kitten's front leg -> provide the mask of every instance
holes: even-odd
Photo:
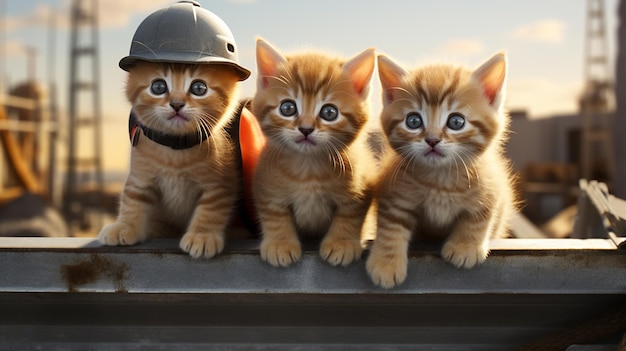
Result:
[[[377,235],[370,249],[369,256],[366,263],[366,269],[371,279],[375,284],[384,288],[391,288],[402,283],[406,278],[407,274],[408,256],[408,248],[412,233],[411,229],[416,225],[415,220],[411,213],[410,209],[399,206],[395,204],[388,204],[389,200],[379,202]]]
[[[302,253],[301,245],[295,228],[291,212],[287,207],[273,206],[271,202],[265,202],[257,208],[262,234],[262,240],[260,250],[261,258],[270,264],[277,267],[281,266],[286,267],[300,260]]]
[[[483,213],[479,213],[460,218],[452,233],[447,239],[442,249],[441,254],[444,259],[459,268],[471,268],[485,261],[489,253],[489,245],[491,216],[486,209]]]
[[[340,265],[345,266],[356,260],[360,259],[362,253],[361,240],[361,234],[367,212],[369,200],[365,200],[361,202],[357,202],[340,204],[334,217],[331,225],[320,246],[320,256],[332,265]]]
[[[146,217],[147,207],[154,204],[158,201],[158,193],[151,187],[147,186],[141,187],[129,176],[121,195],[118,219],[114,222],[102,228],[98,237],[99,241],[107,245],[113,246],[118,245],[131,245],[142,242],[146,239],[146,232],[143,227]]]
[[[409,240],[411,235],[409,230],[401,226],[392,226],[387,226],[379,227],[376,240],[372,244],[366,264],[367,271],[373,283],[384,288],[391,288],[405,281],[407,274]]]
[[[225,231],[235,206],[237,192],[229,188],[217,188],[212,191],[205,191],[201,197],[194,212],[186,233],[182,237],[179,245],[182,250],[188,253],[194,258],[204,257],[205,258],[211,258],[223,251]]]

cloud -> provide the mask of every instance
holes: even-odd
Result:
[[[126,26],[134,16],[146,17],[149,13],[168,6],[176,2],[171,0],[107,0],[98,2],[98,21],[100,28],[117,28]],[[14,31],[23,28],[44,28],[50,26],[50,21],[54,17],[55,27],[68,29],[70,25],[71,4],[69,0],[65,0],[59,8],[54,8],[46,4],[37,5],[33,10],[29,12],[0,19],[0,27],[8,32]],[[230,0],[231,2],[243,4],[256,2],[256,0]]]
[[[578,110],[578,100],[582,87],[580,82],[573,82],[554,81],[539,77],[528,77],[521,79],[513,79],[507,83],[507,106],[511,109],[527,109],[532,117],[551,115],[557,113],[572,113]]]
[[[133,16],[144,16],[160,8],[170,5],[172,0],[108,0],[98,2],[99,6],[98,11],[98,23],[101,28],[111,28],[122,27],[128,24]],[[60,8],[55,9],[46,4],[41,4],[35,7],[32,11],[14,16],[8,16],[0,22],[1,28],[9,32],[24,28],[48,27],[53,18],[56,27],[68,29],[70,25],[71,4],[66,0]],[[87,12],[92,9],[86,8]]]
[[[57,12],[47,4],[38,4],[32,11],[15,16],[8,16],[0,21],[2,28],[8,32],[20,29],[25,27],[29,28],[38,27],[46,27],[50,25],[51,18],[56,15],[55,21],[57,26],[64,27],[68,27],[68,16],[62,13]]]
[[[101,27],[122,27],[128,24],[133,16],[140,15],[144,16],[161,8],[171,5],[173,2],[170,0],[135,0],[131,1],[125,0],[108,0],[106,1],[100,1],[100,6],[99,21]]]
[[[559,43],[563,41],[566,27],[565,23],[559,20],[553,19],[547,19],[518,27],[514,32],[514,36],[517,38],[529,41],[552,43]]]
[[[0,54],[7,57],[12,57],[21,55],[25,53],[26,48],[24,44],[20,42],[14,41],[8,41],[10,42],[5,42],[3,48],[1,45],[0,48]]]
[[[454,39],[445,43],[438,48],[437,52],[444,55],[463,56],[467,56],[481,53],[485,50],[485,45],[480,41],[476,39]]]

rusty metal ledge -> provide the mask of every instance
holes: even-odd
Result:
[[[386,290],[375,287],[369,280],[362,260],[345,267],[333,267],[320,259],[313,244],[306,246],[302,261],[288,268],[274,268],[262,261],[258,254],[258,241],[251,240],[230,242],[222,254],[212,259],[193,259],[178,249],[177,240],[153,240],[143,244],[130,247],[104,247],[93,239],[69,238],[0,238],[0,293],[103,292],[185,294],[190,293],[213,294],[221,293],[254,294],[367,294],[375,293],[398,294],[626,294],[626,256],[610,239],[540,239],[536,240],[514,239],[494,240],[491,244],[492,253],[484,264],[469,270],[454,268],[440,258],[437,247],[429,246],[411,248],[407,281],[397,288]]]

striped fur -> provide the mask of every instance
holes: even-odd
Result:
[[[182,236],[180,247],[194,257],[211,257],[222,251],[224,244],[224,231],[230,219],[240,192],[239,186],[240,182],[229,138],[224,129],[230,122],[237,104],[237,77],[229,68],[207,65],[160,64],[144,62],[137,65],[130,70],[126,89],[126,93],[140,122],[150,128],[170,134],[179,135],[207,130],[211,135],[204,143],[188,149],[177,150],[158,144],[143,135],[131,152],[130,172],[122,192],[118,220],[103,228],[98,238],[107,245],[131,245],[145,240],[149,237]],[[157,78],[167,81],[168,92],[158,96],[150,92],[150,86]],[[205,82],[208,87],[206,95],[198,96],[190,93],[190,85],[197,80]],[[171,104],[175,102],[184,103],[178,114],[186,118],[170,118],[176,114]]]
[[[391,149],[378,185],[376,197],[379,203],[377,235],[366,264],[368,272],[374,283],[387,288],[400,284],[406,278],[408,244],[414,237],[443,239],[442,257],[457,267],[470,268],[484,261],[488,255],[489,238],[505,236],[508,228],[508,218],[514,209],[514,199],[509,162],[503,157],[503,146],[508,126],[508,117],[503,110],[506,74],[506,56],[497,54],[474,71],[462,67],[442,64],[426,66],[408,72],[385,56],[379,56],[378,63],[380,80],[383,88],[383,110],[381,114],[381,123]],[[416,113],[421,116],[421,125],[417,128],[409,126],[409,116]],[[464,125],[453,124],[458,115],[464,120]]]
[[[274,266],[288,266],[301,258],[300,236],[323,238],[319,254],[332,265],[346,265],[361,256],[360,232],[372,198],[370,187],[373,180],[370,169],[373,156],[365,142],[366,133],[362,132],[368,119],[367,94],[375,63],[375,53],[371,48],[347,61],[319,53],[302,53],[285,57],[261,38],[257,42],[257,58],[258,72],[257,91],[252,102],[252,109],[267,137],[267,144],[261,156],[254,181],[255,199],[263,237],[260,256]],[[320,116],[320,112],[325,105],[333,105],[340,113],[335,121],[325,121]],[[297,113],[292,116],[281,115],[280,106],[286,101],[292,101],[297,106]]]

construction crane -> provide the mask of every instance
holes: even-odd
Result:
[[[83,229],[87,229],[90,225],[87,211],[90,207],[98,209],[103,201],[104,184],[102,166],[101,135],[101,115],[98,41],[99,37],[97,0],[72,0],[71,9],[69,90],[68,149],[67,165],[63,201],[63,212],[69,227],[74,228],[76,223]],[[90,70],[81,70],[81,63],[90,64],[91,74],[84,74]],[[86,103],[79,107],[79,102]]]
[[[612,138],[609,126],[601,126],[597,124],[598,116],[613,111],[615,105],[614,84],[611,78],[611,72],[609,59],[604,0],[588,0],[587,5],[586,33],[585,38],[584,83],[583,92],[579,101],[580,110],[582,117],[580,172],[582,178],[589,179],[601,177],[607,177],[613,173],[614,161],[613,155]]]

